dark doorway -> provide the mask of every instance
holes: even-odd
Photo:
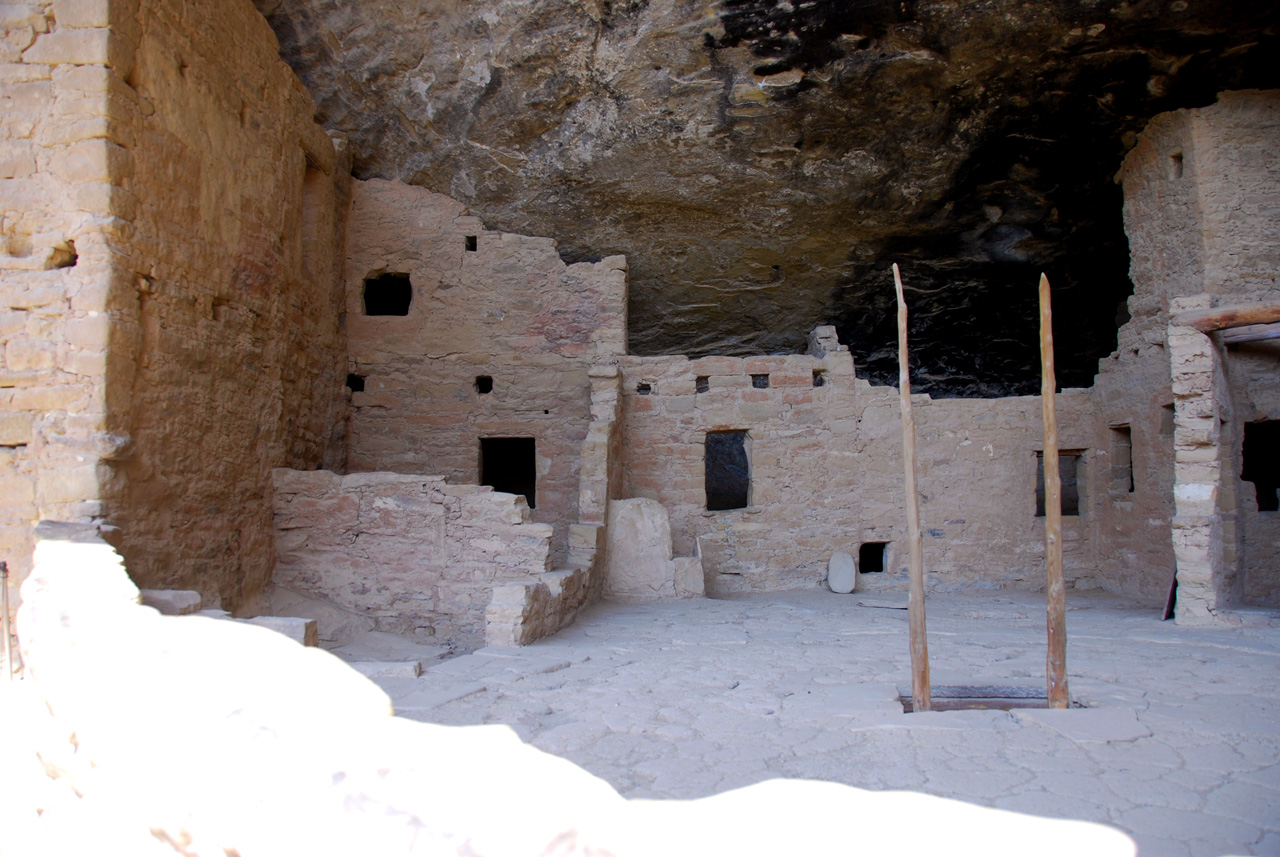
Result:
[[[886,556],[888,543],[882,542],[869,542],[861,544],[859,551],[858,569],[860,574],[884,572],[886,564]]]
[[[707,509],[713,511],[746,508],[749,504],[750,480],[749,458],[746,447],[747,431],[722,431],[718,432],[707,432],[705,449],[705,488]]]
[[[536,451],[534,438],[481,438],[480,458],[481,484],[491,486],[497,491],[525,496],[530,508],[536,508]]]
[[[1255,484],[1258,511],[1271,512],[1280,511],[1280,498],[1277,493],[1280,488],[1280,420],[1245,423],[1242,450],[1242,464],[1241,479]]]
[[[364,282],[364,307],[366,316],[407,316],[412,299],[412,285],[408,273],[384,273],[373,277],[367,278]]]

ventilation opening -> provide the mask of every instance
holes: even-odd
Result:
[[[637,384],[636,389],[636,393],[639,395],[646,396],[652,394],[652,385],[647,382],[642,382]]]
[[[491,376],[486,376],[482,375],[475,378],[475,389],[478,394],[482,395],[486,395],[492,392],[493,388],[493,380]]]
[[[1258,510],[1262,512],[1280,512],[1280,498],[1277,493],[1280,488],[1280,421],[1261,421],[1245,424],[1242,451],[1242,465],[1241,479],[1255,484]]]
[[[706,508],[711,511],[728,510],[746,508],[749,504],[750,483],[749,458],[746,446],[747,431],[723,431],[707,433],[705,447],[705,478]]]
[[[468,252],[476,252],[478,248],[477,236],[465,236],[465,250]]]
[[[757,389],[765,389],[769,388],[769,374],[751,374],[752,386]]]
[[[412,286],[409,275],[405,273],[385,273],[366,279],[364,283],[364,306],[366,316],[407,316],[412,297]]]
[[[881,573],[885,571],[888,542],[868,542],[862,544],[859,549],[859,574],[876,573]]]
[[[352,373],[347,375],[346,386],[353,392],[365,392],[365,376]]]
[[[535,439],[530,437],[507,438],[482,438],[480,454],[481,484],[491,486],[496,491],[525,496],[530,509],[536,508],[536,456]]]
[[[819,370],[814,370],[812,378],[812,385],[816,388],[823,387],[827,384],[826,377],[826,372]]]
[[[1078,463],[1082,453],[1078,451],[1060,451],[1059,456],[1059,470],[1061,485],[1061,516],[1079,516],[1079,508]],[[1043,452],[1037,451],[1036,503],[1036,517],[1045,517],[1045,497]]]
[[[1133,493],[1135,489],[1132,453],[1132,440],[1131,427],[1127,425],[1115,425],[1110,427],[1111,487],[1111,491],[1116,494]]]
[[[704,393],[709,391],[709,376],[697,376],[695,380],[695,389],[697,393]]]

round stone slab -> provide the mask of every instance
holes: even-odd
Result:
[[[855,590],[858,575],[853,557],[849,554],[844,552],[834,552],[830,559],[828,566],[828,585],[832,592],[839,594],[849,594]]]

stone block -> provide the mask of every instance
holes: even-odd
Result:
[[[141,602],[143,606],[155,608],[163,615],[176,616],[194,613],[200,610],[201,600],[201,593],[191,590],[166,590],[145,589],[141,591]]]
[[[316,620],[297,617],[259,616],[241,620],[237,620],[275,631],[304,646],[313,647],[318,646],[318,630]]]
[[[843,552],[834,552],[829,560],[827,578],[828,586],[834,594],[848,594],[855,591],[858,580],[858,574],[854,559],[850,554]]]
[[[111,23],[109,12],[109,0],[54,0],[53,5],[55,18],[59,27],[82,28],[108,27]]]
[[[105,28],[89,29],[62,29],[39,36],[34,44],[22,54],[22,62],[52,65],[68,64],[79,65],[108,63],[110,32]]]

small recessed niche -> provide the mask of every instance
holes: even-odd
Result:
[[[365,376],[352,373],[347,376],[345,386],[353,392],[365,392]]]
[[[476,252],[478,248],[477,236],[465,236],[464,242],[465,250],[468,252]]]
[[[695,380],[695,389],[696,393],[704,393],[709,391],[709,376],[697,376]]]
[[[1111,491],[1116,494],[1127,494],[1135,491],[1132,451],[1132,434],[1130,425],[1110,425]]]
[[[1159,432],[1164,436],[1172,437],[1175,432],[1175,419],[1176,413],[1174,404],[1161,405],[1161,420]]]
[[[639,382],[636,387],[636,392],[638,395],[647,396],[652,393],[652,385],[647,382]]]
[[[760,389],[768,389],[770,385],[769,382],[769,374],[752,374],[751,376],[753,388]]]
[[[1169,155],[1169,174],[1171,179],[1180,179],[1183,177],[1184,159],[1182,152],[1177,152]]]
[[[825,371],[819,370],[814,370],[812,384],[814,388],[824,387],[827,382]]]
[[[867,542],[860,545],[859,550],[859,561],[858,566],[860,574],[881,573],[885,572],[888,542]]]
[[[405,273],[384,273],[364,279],[364,307],[366,316],[407,316],[412,299],[413,291],[409,275]]]
[[[486,395],[492,392],[493,388],[493,381],[492,376],[482,375],[476,376],[474,384],[476,392],[481,395]]]

